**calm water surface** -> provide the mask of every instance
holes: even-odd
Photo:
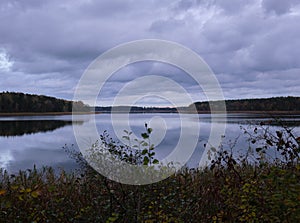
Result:
[[[64,145],[72,146],[74,143],[74,149],[78,149],[73,130],[74,125],[86,133],[86,146],[92,145],[93,141],[89,136],[91,127],[93,124],[91,115],[84,115],[76,116],[74,123],[71,116],[43,116],[11,117],[0,117],[0,167],[12,172],[22,169],[32,168],[34,164],[38,167],[47,166],[53,166],[57,168],[63,168],[67,170],[72,170],[78,167],[63,149]],[[199,122],[200,126],[200,135],[197,148],[188,163],[189,166],[197,166],[204,150],[204,145],[209,135],[212,124],[210,115],[185,114],[181,120],[178,114],[130,114],[129,119],[130,129],[137,135],[144,131],[144,123],[147,122],[153,129],[152,143],[156,145],[156,154],[159,159],[167,156],[177,144],[181,129],[182,122],[186,125],[190,125],[195,122]],[[216,115],[217,119],[213,124],[219,126],[226,124],[225,141],[227,144],[231,140],[238,138],[234,151],[244,152],[248,149],[248,144],[240,127],[247,127],[250,123],[254,123],[258,124],[262,121],[272,120],[272,118],[267,118],[260,115],[242,114],[228,114],[227,120],[221,115]],[[110,114],[100,114],[95,116],[97,131],[101,134],[105,129],[113,138],[117,138],[112,125]],[[300,134],[300,116],[286,116],[282,118],[290,125],[294,126],[294,131]],[[118,115],[114,122],[117,129],[121,130],[128,129],[126,115]],[[275,130],[279,126],[271,126]],[[196,134],[191,131],[189,134]]]

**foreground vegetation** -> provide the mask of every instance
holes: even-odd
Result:
[[[153,184],[142,186],[125,185],[111,181],[100,175],[88,166],[79,153],[72,153],[82,166],[81,172],[69,174],[62,170],[57,172],[50,168],[36,169],[21,171],[15,175],[10,175],[3,170],[0,177],[0,222],[7,222],[300,222],[300,186],[299,139],[294,134],[291,129],[285,128],[281,131],[273,132],[263,125],[250,131],[245,130],[245,134],[249,134],[249,142],[256,151],[253,162],[249,162],[249,157],[234,157],[231,152],[222,145],[217,149],[211,148],[211,165],[204,169],[191,169],[185,168],[163,181]],[[151,163],[152,153],[142,152],[137,160],[129,159],[127,147],[120,146],[115,142],[111,145],[115,150],[117,155],[123,154],[123,158],[130,162],[142,161],[147,164]],[[271,161],[267,157],[268,151],[272,148],[279,152],[280,156]],[[149,136],[151,128],[148,132],[142,134],[144,143]],[[102,137],[103,142],[107,144],[107,137]]]

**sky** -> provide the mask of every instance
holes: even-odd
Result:
[[[72,100],[80,78],[91,62],[104,52],[123,43],[143,39],[160,39],[179,43],[199,54],[212,70],[220,84],[225,99],[252,98],[283,96],[300,96],[300,28],[300,0],[173,0],[143,0],[139,1],[125,0],[76,0],[0,0],[0,91],[12,91],[47,95]],[[96,105],[111,105],[120,89],[138,78],[150,75],[160,75],[175,81],[185,89],[194,101],[207,100],[205,93],[189,75],[178,68],[168,64],[147,61],[128,65],[112,75],[101,89],[89,89],[93,91],[100,91]],[[153,83],[134,87],[121,96],[125,98],[140,95],[141,99],[138,104],[150,106],[160,106],[167,105],[167,99],[151,96],[151,94],[181,97],[176,89],[164,87],[163,83]],[[186,101],[179,101],[184,105]]]

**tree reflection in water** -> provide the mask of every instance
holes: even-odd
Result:
[[[19,136],[38,133],[41,132],[46,132],[53,131],[59,128],[61,128],[68,125],[77,124],[83,124],[83,121],[76,121],[76,122],[61,120],[19,120],[17,121],[0,121],[0,136],[8,137],[15,136]]]

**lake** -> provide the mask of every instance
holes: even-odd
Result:
[[[197,146],[188,162],[189,166],[194,167],[198,165],[204,150],[204,145],[209,137],[212,125],[218,129],[226,124],[224,143],[228,145],[233,143],[236,138],[237,142],[234,148],[235,153],[245,153],[249,145],[241,127],[246,128],[250,123],[257,124],[261,122],[267,122],[273,118],[255,114],[228,114],[226,119],[223,115],[217,114],[213,116],[213,122],[210,114],[185,114],[180,117],[179,114],[156,114],[130,114],[128,118],[125,114],[120,114],[114,117],[114,129],[111,118],[111,114],[83,115],[75,116],[73,121],[71,115],[57,116],[34,116],[12,117],[0,117],[0,167],[12,172],[16,172],[20,169],[25,169],[32,168],[34,164],[38,167],[47,166],[52,166],[56,168],[62,168],[68,171],[78,168],[74,160],[70,158],[63,148],[66,145],[78,149],[73,129],[81,131],[81,140],[85,140],[86,148],[96,141],[92,136],[91,130],[94,125],[94,120],[99,135],[106,129],[113,139],[117,139],[116,135],[120,134],[124,130],[131,130],[134,134],[138,136],[145,130],[144,125],[147,122],[153,130],[151,140],[156,146],[156,157],[162,159],[168,156],[176,146],[181,133],[181,126],[185,126],[188,128],[196,123],[199,125],[199,133],[194,132],[192,128],[188,134],[193,137],[194,133],[197,141]],[[286,122],[284,123],[293,126],[295,132],[300,136],[300,116],[294,115],[287,115],[280,118]],[[270,129],[276,129],[279,127],[270,122]],[[199,134],[199,138],[195,135]]]

